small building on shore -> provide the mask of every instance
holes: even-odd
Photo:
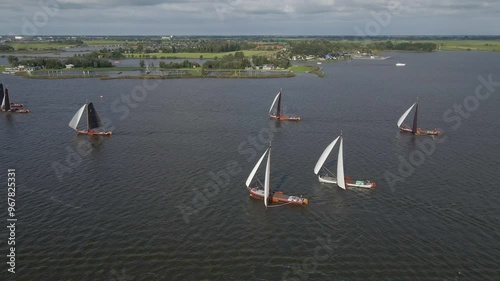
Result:
[[[275,66],[272,64],[265,64],[262,66],[262,70],[271,70],[275,69]]]

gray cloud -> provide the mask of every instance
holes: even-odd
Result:
[[[43,8],[39,3],[56,3],[59,10],[55,16],[51,16],[36,30],[41,34],[293,34],[323,34],[344,35],[355,34],[354,27],[362,27],[374,19],[374,15],[390,10],[391,22],[380,31],[380,35],[387,34],[476,34],[499,34],[492,26],[500,26],[500,1],[494,0],[413,0],[273,0],[176,0],[172,1],[152,0],[59,0],[19,0],[0,3],[0,17],[2,21],[0,28],[0,34],[21,33],[26,22],[43,21]]]

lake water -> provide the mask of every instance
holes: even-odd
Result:
[[[16,168],[16,280],[494,280],[500,278],[500,188],[499,86],[480,88],[480,99],[474,96],[481,79],[499,81],[500,54],[481,52],[436,52],[432,53],[390,53],[391,58],[383,61],[350,61],[322,64],[326,77],[322,78],[307,74],[285,79],[231,79],[103,80],[92,79],[38,80],[2,75],[2,81],[10,90],[12,102],[22,102],[32,111],[28,114],[4,114],[0,115],[2,181],[6,183],[7,169]],[[309,197],[309,206],[286,206],[266,209],[263,202],[250,199],[244,182],[271,138],[273,146],[271,184],[273,190]],[[375,190],[342,190],[337,187],[319,184],[313,170],[318,157],[341,130],[344,137],[344,159],[346,176],[377,181]],[[114,132],[110,138],[92,140],[85,136],[76,136],[67,123],[85,101],[93,102],[100,116]],[[440,128],[445,133],[440,137],[418,136],[399,133],[395,121],[418,97],[420,101],[419,126],[427,129]],[[302,116],[301,122],[277,123],[268,119],[267,113],[274,97],[282,87],[285,112]],[[450,110],[466,101],[463,117]],[[4,262],[0,279],[13,278]],[[335,151],[325,165],[335,170]],[[7,205],[4,201],[2,216],[6,225]],[[1,255],[8,255],[7,246],[3,243]],[[9,234],[2,226],[4,242]],[[406,67],[395,67],[396,62],[406,63]],[[5,183],[1,197],[8,196]],[[263,166],[257,175],[263,179]]]

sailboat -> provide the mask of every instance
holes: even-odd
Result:
[[[4,96],[4,88],[2,83],[0,83],[0,100],[4,101],[3,100]],[[25,105],[18,103],[14,103],[10,102],[10,107],[13,108],[21,108]]]
[[[291,116],[284,115],[282,112],[282,105],[281,107],[282,101],[282,89],[280,89],[273,102],[269,111],[269,113],[270,119],[274,119],[280,121],[288,120],[291,121],[300,121],[301,119],[300,117],[296,116],[291,117]],[[276,111],[272,113],[274,106],[277,102]]]
[[[414,134],[415,135],[438,135],[441,133],[438,129],[430,130],[421,130],[423,129],[417,127],[418,111],[418,98],[417,101],[406,111],[403,114],[399,119],[397,123],[397,125],[401,132],[410,132]],[[403,123],[405,119],[414,107],[415,107],[415,111],[414,115],[412,128]]]
[[[344,189],[347,187],[372,188],[376,186],[375,182],[368,180],[354,180],[351,178],[344,176],[343,149],[343,139],[342,134],[333,141],[333,142],[329,144],[323,152],[318,160],[314,169],[314,173],[318,176],[319,183],[323,183],[336,184],[340,187]],[[329,170],[324,167],[324,163],[340,138],[340,141],[337,164],[337,171],[336,176],[332,174]],[[321,175],[318,175],[321,168],[325,169],[325,174]]]
[[[2,112],[21,113],[27,113],[31,112],[27,109],[21,109],[22,107],[22,105],[16,104],[15,103],[13,107],[12,104],[10,101],[8,90],[6,87],[5,91],[2,90],[3,95],[2,100],[2,102],[0,108]]]
[[[70,121],[69,126],[75,130],[77,134],[95,135],[108,136],[112,135],[112,132],[104,130],[103,125],[92,103],[88,103],[83,105],[76,113]],[[79,123],[82,116],[85,111],[86,115],[86,130],[81,130],[77,129]]]
[[[264,153],[254,167],[249,176],[246,182],[246,185],[250,195],[250,197],[258,199],[263,199],[266,207],[271,203],[293,204],[298,205],[304,205],[308,204],[308,199],[301,196],[294,196],[286,195],[279,191],[271,192],[270,181],[271,152],[271,147],[269,147]],[[267,161],[266,165],[264,186],[261,190],[258,185],[260,181],[256,181],[253,187],[250,186],[254,177],[266,154],[267,154]]]

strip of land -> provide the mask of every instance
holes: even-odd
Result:
[[[9,65],[0,67],[2,73],[17,73],[25,77],[47,79],[98,77],[102,79],[145,78],[188,78],[195,77],[212,78],[216,77],[231,78],[290,77],[298,73],[309,73],[322,77],[321,67],[297,64],[302,61],[336,61],[354,58],[374,58],[382,52],[391,51],[431,52],[436,51],[500,51],[500,37],[489,36],[464,36],[448,37],[440,36],[418,37],[410,36],[362,38],[350,37],[315,36],[305,37],[255,36],[179,36],[112,36],[106,37],[94,36],[40,36],[36,37],[2,36],[0,40],[0,56],[7,58]],[[130,59],[139,60],[137,67],[122,67],[114,63]],[[165,59],[175,60],[169,62]]]

